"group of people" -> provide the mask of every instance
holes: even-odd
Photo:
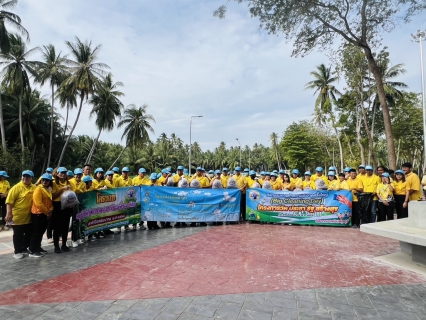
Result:
[[[358,170],[351,168],[345,168],[343,173],[338,174],[335,167],[330,167],[326,175],[322,167],[317,167],[314,174],[307,170],[302,177],[298,169],[292,170],[290,175],[284,170],[257,173],[253,170],[236,167],[232,172],[226,168],[207,171],[201,167],[197,168],[195,174],[191,176],[183,166],[179,166],[174,174],[167,167],[159,173],[148,174],[144,168],[140,168],[136,177],[130,178],[130,169],[114,167],[111,171],[105,171],[101,168],[96,168],[93,173],[90,165],[70,171],[63,167],[55,168],[47,168],[45,173],[33,184],[34,174],[29,170],[22,171],[21,181],[11,188],[6,171],[0,171],[0,205],[2,209],[2,229],[13,228],[14,257],[18,259],[23,258],[25,253],[34,258],[42,257],[47,251],[41,247],[43,235],[47,233],[48,242],[53,243],[55,253],[66,252],[70,250],[67,244],[70,220],[75,214],[75,207],[62,207],[60,198],[69,190],[77,194],[97,190],[133,186],[157,186],[203,188],[238,188],[244,194],[248,188],[260,188],[295,192],[303,190],[350,190],[353,196],[352,211],[352,222],[354,227],[359,227],[360,223],[368,223],[393,219],[395,208],[399,219],[408,216],[408,202],[422,199],[423,195],[420,179],[412,170],[411,163],[404,163],[401,170],[391,171],[382,166],[378,167],[375,174],[372,166],[359,165]],[[241,199],[241,219],[245,221],[245,195]],[[76,247],[84,239],[80,239],[72,232],[72,246]],[[372,199],[366,206],[361,207],[358,203],[366,195]],[[159,228],[157,222],[148,221],[148,229]],[[162,223],[163,227],[171,227],[170,223]],[[176,227],[185,226],[185,223],[176,223]],[[98,233],[95,237],[103,237],[104,233]],[[145,229],[142,220],[139,229]],[[135,223],[132,230],[138,229]],[[124,230],[130,230],[128,225]],[[108,230],[105,233],[113,232]]]

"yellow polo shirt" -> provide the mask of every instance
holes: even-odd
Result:
[[[348,183],[346,180],[344,180],[340,182],[340,190],[350,190]]]
[[[321,179],[326,183],[324,184],[328,185],[329,181],[327,177],[325,175],[319,176],[315,174],[316,175],[312,175],[311,177],[311,181],[315,182],[317,179]]]
[[[363,184],[363,192],[370,193],[376,193],[378,184],[382,183],[381,182],[381,179],[376,175],[374,174],[370,176],[366,175],[361,179],[361,180]],[[378,197],[375,195],[373,199],[374,200],[378,200]]]
[[[0,193],[3,194],[7,193],[10,189],[10,185],[8,181],[6,180],[2,180],[4,181],[0,181]]]
[[[340,190],[341,186],[340,188],[340,181],[336,179],[335,180],[329,181],[328,188],[328,190],[333,190],[335,191]]]
[[[422,194],[419,177],[415,173],[411,172],[411,173],[405,176],[406,180],[406,189],[412,191],[410,190],[414,190],[414,192],[410,195],[409,199],[410,201],[417,200],[421,200],[422,198]]]
[[[189,182],[189,177],[184,174],[182,174],[182,176],[177,175],[179,174],[175,174],[173,177],[173,182],[176,184],[180,181],[181,177],[187,179]]]
[[[283,184],[279,181],[278,180],[274,181],[271,180],[270,182],[273,190],[282,190]]]
[[[393,182],[394,192],[395,195],[406,195],[406,182],[404,182],[401,180],[399,181],[395,181]]]
[[[229,175],[225,176],[222,174],[220,178],[220,180],[222,184],[223,188],[227,188],[228,182],[228,181],[230,177]]]
[[[299,177],[295,178],[290,178],[290,180],[296,188],[298,186],[303,187],[303,182],[301,178]]]
[[[6,204],[12,205],[12,213],[13,217],[14,225],[23,225],[31,223],[31,209],[33,201],[33,194],[36,188],[36,186],[32,184],[28,186],[21,181],[13,187],[10,190],[6,199]]]
[[[314,182],[315,181],[309,180],[310,181],[305,180],[302,182],[302,186],[304,190],[305,189],[308,187],[313,190],[317,189],[316,188],[316,186]]]
[[[232,177],[236,180],[237,186],[240,190],[241,190],[247,182],[246,179],[246,177],[241,174],[239,175],[235,175]],[[245,191],[244,189],[243,194]]]
[[[359,189],[363,189],[363,185],[361,179],[355,178],[356,179],[349,178],[347,181],[347,182],[349,186],[349,190],[354,188]],[[353,200],[353,202],[358,202],[358,197],[357,199],[356,193],[359,191],[352,190]]]
[[[134,186],[149,185],[151,184],[149,177],[145,176],[142,179],[139,175],[135,177],[132,182]]]
[[[105,185],[106,187],[105,180],[103,180],[99,181],[95,179],[93,180],[92,181],[92,188],[93,190],[97,190],[104,187]]]
[[[199,181],[201,189],[202,188],[206,188],[210,186],[210,184],[209,179],[203,176],[197,176],[196,174],[192,180],[196,179],[197,180]]]
[[[126,179],[123,178],[123,176],[119,176],[116,180],[115,178],[113,184],[114,188],[116,188],[129,186],[133,186],[133,183],[131,178],[129,177]]]
[[[52,193],[52,195],[58,192],[59,192],[60,189],[68,185],[70,186],[70,190],[74,191],[73,188],[72,184],[70,184],[66,179],[64,182],[60,182],[60,180],[57,184],[54,180],[53,182]],[[52,199],[52,201],[56,202],[60,202],[61,200],[61,196],[64,191],[65,190],[62,190],[59,195],[55,198]]]
[[[85,183],[82,181],[78,182],[74,179],[70,179],[69,181],[71,189],[77,194],[80,193],[84,193],[86,191],[85,188]]]

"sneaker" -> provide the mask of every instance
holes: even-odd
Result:
[[[31,252],[27,249],[23,249],[22,252],[22,254],[30,254]]]
[[[70,250],[68,246],[64,245],[61,247],[61,250],[65,252],[69,252]]]
[[[85,239],[81,239],[77,241],[79,243],[77,244],[82,244],[86,242],[86,240]]]
[[[49,252],[47,251],[42,248],[41,249],[40,247],[39,252],[43,254],[47,254]]]
[[[15,259],[21,259],[25,256],[21,253],[15,253],[14,256]]]
[[[52,238],[48,238],[47,241],[47,243],[51,244],[52,242],[53,244],[53,239]]]
[[[76,241],[72,241],[72,246],[73,248],[78,247],[78,243]]]
[[[43,254],[39,252],[32,252],[34,253],[30,253],[29,256],[30,257],[34,258],[38,258],[43,257]]]
[[[58,253],[62,253],[61,248],[60,250],[59,246],[55,246],[54,252],[60,254]]]

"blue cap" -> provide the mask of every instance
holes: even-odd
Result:
[[[112,175],[115,173],[112,171],[108,171],[107,170],[106,175]]]
[[[273,172],[269,175],[276,177],[277,177],[277,173]]]
[[[250,170],[249,173],[249,175],[254,175],[257,173],[253,170]]]
[[[146,169],[144,168],[140,168],[139,171],[139,173],[146,173]]]
[[[162,173],[158,173],[157,175],[156,173],[157,179],[161,177],[162,175]]]
[[[103,168],[97,167],[99,168],[96,168],[94,172],[95,174],[99,172],[103,172],[102,173],[104,172]]]
[[[162,169],[161,173],[168,173],[166,174],[170,173],[169,169],[167,168],[163,168],[165,169]]]
[[[336,167],[332,166],[330,166],[328,170],[331,171],[332,171],[336,172],[336,170],[337,172]]]
[[[316,170],[318,172],[323,172],[323,168],[321,167],[317,167]]]
[[[188,175],[187,174],[189,173],[188,170],[189,169],[184,169],[184,174]]]
[[[50,167],[46,169],[45,172],[49,173],[53,173],[53,168]]]
[[[205,170],[201,167],[197,167],[196,170],[199,171],[203,171]]]
[[[335,171],[329,171],[327,175],[330,176],[335,176]]]
[[[34,173],[30,170],[25,170],[22,172],[22,176],[27,175],[32,176],[30,177],[34,177]]]
[[[69,170],[67,173],[68,176],[74,176],[73,171]]]
[[[357,167],[359,168],[364,168],[365,170],[365,165],[362,164]]]
[[[150,180],[157,180],[157,174],[156,173],[152,173],[150,177]]]
[[[59,167],[57,171],[58,173],[63,172],[68,172],[68,170],[64,167]]]
[[[123,167],[122,172],[128,172],[131,170],[127,167]]]
[[[292,172],[292,174],[296,174],[299,175],[299,170],[297,169],[293,169]]]
[[[279,174],[284,174],[285,172],[285,170],[281,169],[280,171],[279,169]]]
[[[214,170],[209,170],[209,174],[212,173],[214,173]]]
[[[271,176],[271,173],[269,172],[265,172],[265,176]]]
[[[215,170],[214,173],[216,174],[220,174],[222,172],[219,170]]]
[[[403,170],[399,169],[395,171],[395,174],[400,174],[404,175],[405,174]]]
[[[178,165],[177,170],[184,170],[184,166],[179,166]]]
[[[228,168],[225,167],[221,170],[223,171],[227,171],[225,172],[229,171]]]
[[[369,165],[368,164],[365,168],[366,170],[370,170],[373,171],[374,170],[373,166]]]
[[[76,168],[74,171],[75,176],[76,175],[81,174],[83,174],[83,170],[80,168]]]
[[[236,166],[234,170],[237,171],[241,171],[241,167],[237,166],[237,168]]]
[[[351,169],[351,167],[346,167],[344,170],[344,172],[349,172]]]
[[[273,173],[278,173],[278,171],[277,170],[273,170]]]
[[[81,180],[85,183],[93,180],[91,176],[86,176]]]
[[[265,175],[265,171],[261,171],[260,174],[261,175],[265,176],[263,175]]]
[[[244,172],[249,172],[250,171],[247,167],[246,169],[245,167]]]
[[[8,176],[6,171],[0,171],[0,176],[2,176],[6,178],[10,177]]]
[[[389,178],[390,177],[389,173],[385,172],[380,176]]]
[[[117,172],[121,171],[120,170],[118,167],[114,167],[112,170],[112,171]]]
[[[306,177],[306,175],[311,176],[312,175],[310,171],[306,171],[304,174]]]
[[[42,179],[44,179],[52,181],[52,175],[47,173],[46,173],[42,175],[41,178]]]

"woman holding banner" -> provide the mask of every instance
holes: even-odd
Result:
[[[310,171],[306,171],[304,174],[305,179],[304,180],[302,184],[303,191],[304,190],[315,190],[315,184],[311,179],[311,175],[312,175]]]
[[[331,191],[336,191],[340,190],[340,182],[337,178],[336,180],[335,171],[329,171],[327,176],[328,176],[329,183],[328,184],[328,190]]]
[[[94,178],[92,181],[94,191],[95,190],[103,189],[107,189],[107,187],[105,183],[104,174],[104,170],[101,168],[97,168],[94,173]]]
[[[283,186],[281,182],[277,180],[277,174],[275,173],[271,173],[271,178],[270,182],[273,190],[282,190]]]
[[[287,191],[293,191],[295,187],[293,183],[292,183],[288,174],[286,173],[284,173],[283,178],[282,190]]]

